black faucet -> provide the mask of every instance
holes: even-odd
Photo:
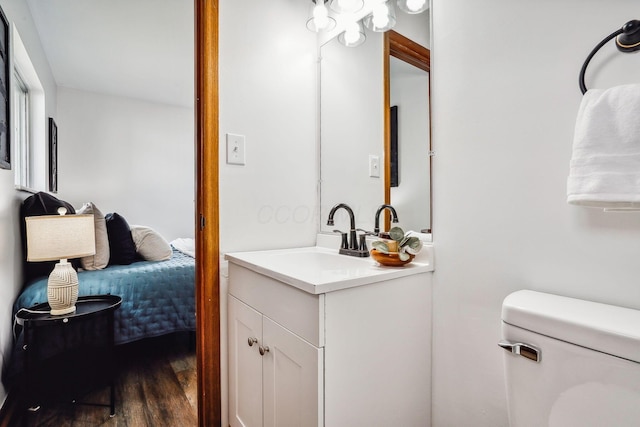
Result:
[[[394,223],[398,223],[398,217],[395,208],[388,204],[382,204],[377,210],[375,215],[374,232],[375,235],[379,235],[380,231],[379,221],[381,212],[385,209],[387,209],[391,212],[392,218],[392,222]]]
[[[347,204],[341,203],[334,206],[331,210],[328,217],[327,225],[334,226],[334,216],[336,211],[341,208],[345,209],[349,215],[350,219],[350,226],[348,244],[347,248],[344,247],[344,238],[343,243],[339,253],[342,254],[360,257],[365,257],[369,256],[369,252],[366,249],[366,244],[363,250],[359,245],[357,239],[356,227],[355,222],[355,217],[352,209]]]

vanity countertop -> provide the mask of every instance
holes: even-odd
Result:
[[[402,267],[390,267],[380,266],[370,257],[361,258],[337,254],[339,250],[319,246],[246,252],[227,253],[224,258],[232,263],[249,269],[275,279],[312,294],[320,294],[394,279],[406,276],[433,271],[433,246],[425,245],[416,260]]]

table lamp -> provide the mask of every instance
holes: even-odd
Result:
[[[27,260],[35,262],[60,260],[55,266],[48,279],[47,294],[52,316],[73,313],[76,309],[75,304],[78,297],[78,276],[72,265],[66,260],[95,254],[95,240],[94,219],[93,215],[66,215],[66,208],[58,208],[59,215],[50,215],[26,217],[27,253]]]

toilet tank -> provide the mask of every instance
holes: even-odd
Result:
[[[504,348],[504,363],[510,427],[605,427],[640,427],[640,311],[533,291],[523,290],[511,294],[505,298],[502,308],[502,340],[499,345]]]

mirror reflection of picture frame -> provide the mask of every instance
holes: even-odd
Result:
[[[398,148],[398,106],[391,106],[390,109],[390,187],[399,187],[399,171]]]
[[[57,126],[53,118],[49,117],[49,191],[57,194],[58,186],[57,154],[58,143],[58,139]]]
[[[6,16],[0,7],[0,19],[1,23],[0,34],[0,125],[0,169],[11,169],[11,145],[9,119],[10,115],[10,100],[9,79],[10,75],[9,62],[9,25]]]

